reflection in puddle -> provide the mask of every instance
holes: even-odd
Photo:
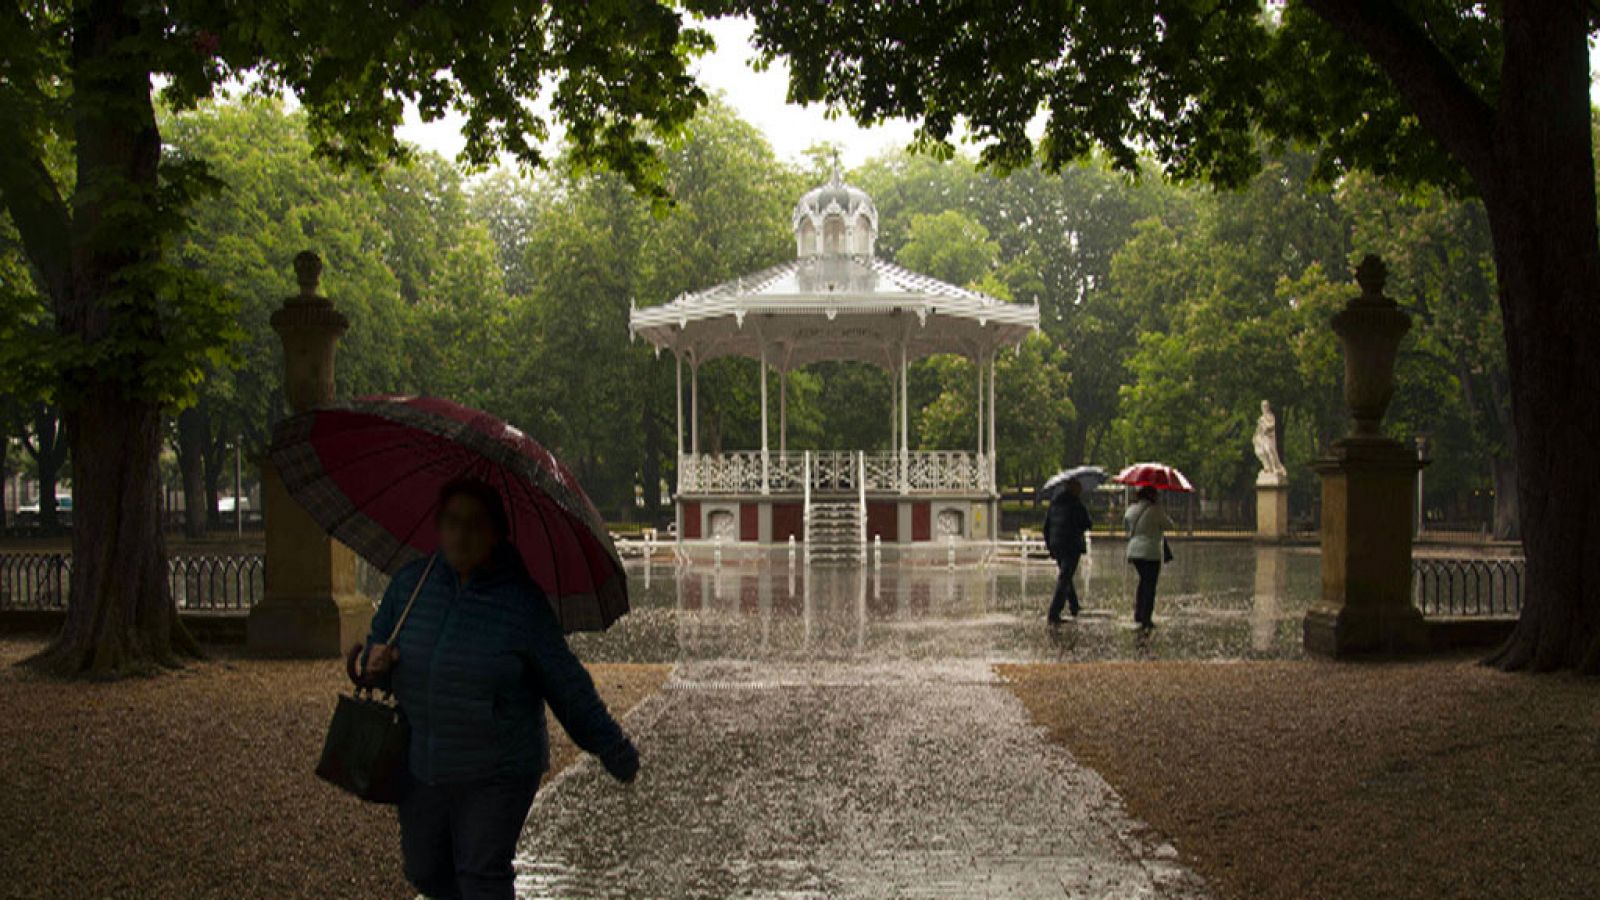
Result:
[[[1046,660],[1133,658],[1227,658],[1300,656],[1300,619],[1319,588],[1316,550],[1236,543],[1182,544],[1160,582],[1154,634],[1140,635],[1130,623],[1135,578],[1122,559],[1120,544],[1097,546],[1079,569],[1084,615],[1059,627],[1048,627],[1043,618],[1054,586],[1055,568],[1046,560],[949,567],[939,563],[897,560],[887,552],[882,566],[804,567],[780,550],[762,561],[712,564],[629,563],[634,610],[608,633],[575,636],[574,647],[590,660],[667,662],[710,659],[849,660],[939,659]]]

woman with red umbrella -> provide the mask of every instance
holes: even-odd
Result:
[[[549,756],[544,708],[547,703],[578,746],[596,756],[618,781],[632,782],[640,766],[637,751],[602,702],[589,675],[565,642],[564,631],[604,628],[627,610],[626,580],[602,520],[567,469],[528,436],[490,416],[440,399],[379,396],[310,412],[283,422],[275,436],[271,457],[287,488],[319,523],[369,561],[393,574],[365,643],[351,648],[347,664],[358,683],[390,689],[409,726],[408,784],[398,801],[405,874],[419,892],[429,897],[513,898],[513,854]]]
[[[1125,513],[1125,523],[1128,534],[1127,557],[1139,575],[1134,614],[1134,619],[1141,629],[1153,629],[1153,611],[1157,586],[1162,566],[1170,557],[1165,538],[1165,530],[1176,526],[1159,503],[1159,492],[1163,490],[1188,492],[1193,490],[1186,478],[1175,468],[1156,463],[1146,463],[1128,467],[1115,478],[1116,482],[1137,487],[1136,500]]]

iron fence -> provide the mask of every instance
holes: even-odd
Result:
[[[264,556],[260,554],[187,554],[169,557],[169,584],[178,607],[185,610],[231,612],[241,612],[249,609],[264,596]],[[65,608],[72,578],[72,557],[64,553],[24,552],[0,554],[0,609],[60,610]]]
[[[1521,613],[1525,576],[1525,560],[1518,558],[1416,558],[1412,560],[1414,604],[1426,616],[1514,617]]]
[[[70,555],[57,553],[27,552],[0,554],[0,609],[64,609],[70,585]]]
[[[209,611],[241,611],[250,609],[264,594],[264,556],[260,554],[176,555],[169,558],[169,582],[178,609]]]

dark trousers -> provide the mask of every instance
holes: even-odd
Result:
[[[398,809],[405,876],[426,897],[447,900],[509,900],[514,897],[513,856],[540,780],[538,775],[491,779],[461,784],[429,785],[414,781]]]
[[[1080,610],[1080,602],[1074,584],[1075,572],[1081,558],[1081,552],[1064,553],[1057,561],[1059,571],[1058,578],[1052,601],[1047,615],[1050,620],[1059,620],[1064,608],[1068,608],[1074,617]]]
[[[1163,563],[1153,560],[1131,560],[1139,576],[1134,615],[1135,621],[1141,624],[1151,625],[1158,581]]]

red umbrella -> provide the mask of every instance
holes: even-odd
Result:
[[[435,551],[438,541],[434,520],[437,492],[447,481],[464,476],[479,478],[500,490],[510,521],[512,538],[530,573],[546,593],[566,632],[604,629],[628,610],[625,572],[601,516],[567,468],[530,436],[490,415],[442,399],[404,396],[371,396],[343,405],[318,409],[286,419],[275,430],[270,456],[287,489],[323,528],[375,566],[391,574],[410,561]]]
[[[1191,493],[1194,489],[1185,476],[1175,468],[1161,463],[1151,462],[1135,464],[1123,469],[1112,481],[1134,487],[1153,487],[1159,490]]]

